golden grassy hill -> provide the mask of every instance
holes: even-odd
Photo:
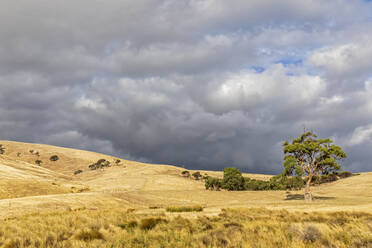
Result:
[[[0,247],[210,247],[361,247],[372,247],[372,172],[366,173],[311,188],[316,200],[310,204],[303,201],[301,191],[234,191],[209,191],[205,190],[203,181],[186,178],[181,175],[183,168],[167,165],[156,165],[136,162],[87,151],[44,145],[5,141],[0,141],[6,151],[0,157]],[[203,212],[174,213],[164,210],[169,206],[186,206],[199,205],[204,207]],[[113,166],[91,171],[88,166],[100,159],[110,161]],[[260,179],[270,179],[270,175],[245,174],[245,176]],[[222,172],[200,171],[204,175],[222,177]],[[60,158],[56,161],[49,160],[54,154]],[[75,170],[83,170],[80,174],[74,175]],[[42,161],[40,166],[36,164],[36,160]],[[114,164],[119,159],[120,163]]]
[[[281,208],[292,210],[355,210],[372,211],[372,173],[362,173],[357,176],[318,186],[312,188],[317,199],[310,205],[305,203],[300,198],[302,191],[289,193],[284,191],[244,191],[240,192],[214,191],[205,191],[203,182],[180,176],[183,168],[167,165],[156,165],[136,162],[88,151],[37,144],[33,144],[7,141],[0,141],[6,152],[0,156],[0,200],[0,217],[25,211],[30,212],[41,209],[56,209],[88,207],[93,208],[106,206],[110,204],[114,206],[133,207],[147,211],[149,206],[158,206],[199,204],[206,207],[206,212],[214,213],[225,207],[260,207],[264,206],[272,209]],[[110,161],[112,165],[116,160],[120,159],[120,163],[101,170],[90,170],[88,166],[101,158]],[[202,175],[221,176],[223,172],[201,171]],[[246,176],[262,179],[269,179],[270,175],[258,175],[246,174]],[[56,155],[60,158],[54,162],[49,159],[52,155]],[[82,174],[74,175],[75,170],[82,170]],[[42,160],[41,166],[35,164],[35,160]]]

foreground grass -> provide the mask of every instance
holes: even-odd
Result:
[[[156,214],[142,214],[128,213],[122,209],[112,209],[110,210],[99,210],[59,211],[47,213],[37,213],[2,221],[0,228],[0,246],[5,247],[139,247],[295,247],[372,247],[372,215],[360,212],[334,212],[324,213],[320,212],[308,213],[299,212],[291,213],[283,210],[251,209],[230,209],[224,210],[216,217],[207,217],[202,214],[196,219],[189,219],[179,216],[171,218],[166,216],[164,212]]]

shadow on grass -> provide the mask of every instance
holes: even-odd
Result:
[[[304,195],[302,194],[287,194],[285,201],[286,200],[304,200]],[[327,197],[317,196],[313,196],[313,199],[316,200],[328,200],[335,199],[335,197]]]

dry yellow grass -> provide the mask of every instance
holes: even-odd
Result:
[[[372,176],[371,172],[311,188],[315,196],[315,201],[308,205],[302,198],[303,191],[244,191],[234,192],[205,190],[203,181],[182,177],[181,172],[186,169],[167,165],[155,165],[130,161],[122,159],[119,165],[99,170],[89,170],[88,165],[102,158],[114,163],[118,158],[92,152],[46,145],[1,141],[4,146],[6,154],[0,155],[0,220],[9,219],[1,224],[0,239],[4,245],[19,241],[12,233],[23,235],[18,244],[28,243],[27,237],[34,242],[40,243],[40,247],[47,247],[46,243],[54,244],[63,233],[70,237],[60,243],[60,247],[97,247],[108,244],[118,247],[122,244],[139,247],[154,239],[163,237],[176,238],[179,234],[183,241],[179,243],[164,243],[176,247],[192,244],[208,244],[216,248],[219,235],[226,236],[222,229],[223,223],[218,221],[213,231],[200,231],[196,236],[181,230],[180,233],[169,233],[162,230],[146,233],[138,229],[133,230],[135,235],[127,241],[129,232],[117,226],[118,222],[130,218],[138,220],[145,216],[161,215],[175,225],[171,220],[180,214],[164,212],[167,206],[184,206],[199,205],[204,207],[203,212],[182,213],[181,215],[197,225],[197,218],[217,218],[223,208],[231,208],[235,209],[246,208],[270,209],[276,211],[263,213],[281,213],[282,208],[291,212],[287,215],[301,216],[296,211],[309,213],[316,210],[319,215],[331,216],[336,211],[360,211],[372,214]],[[227,244],[232,245],[236,242],[246,244],[244,247],[254,247],[254,243],[250,243],[252,233],[261,224],[270,230],[270,223],[273,227],[271,234],[281,238],[271,240],[262,234],[266,229],[259,229],[256,234],[264,240],[260,247],[278,242],[278,246],[287,247],[304,247],[304,242],[298,235],[291,240],[284,229],[298,226],[302,233],[306,225],[313,221],[297,222],[292,220],[293,226],[285,226],[285,221],[254,220],[258,222],[244,224],[243,233],[237,233],[237,241],[227,239]],[[350,227],[332,227],[330,223],[314,224],[329,240],[341,247],[351,247],[356,241],[343,232],[349,228],[355,227],[362,242],[367,242],[369,236],[364,234],[372,231],[371,220],[361,223],[350,220]],[[77,240],[76,236],[86,237],[97,221],[100,229],[106,241],[100,239],[91,241]],[[222,172],[200,171],[202,175],[222,176]],[[271,175],[256,175],[246,174],[245,176],[260,179],[269,179]],[[36,225],[32,235],[26,236],[27,230],[32,224]],[[323,241],[309,243],[307,247],[319,247]],[[53,155],[57,155],[60,160],[53,162],[48,159]],[[345,242],[338,241],[337,235],[345,235]],[[35,165],[36,158],[44,162],[40,166]],[[84,171],[80,174],[74,176],[74,171],[80,169]],[[254,219],[261,214],[256,211]],[[212,241],[207,239],[202,237],[213,237]],[[161,247],[160,243],[153,247]],[[159,227],[167,224],[162,222]],[[102,221],[94,220],[99,217]],[[158,206],[151,210],[151,206]]]

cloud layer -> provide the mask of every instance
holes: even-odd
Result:
[[[0,139],[46,143],[93,150],[142,161],[180,165],[188,168],[219,169],[228,166],[235,166],[248,172],[276,173],[282,170],[281,141],[300,135],[304,125],[324,137],[330,137],[345,148],[349,158],[343,162],[345,169],[355,171],[371,170],[370,157],[372,130],[372,3],[367,1],[329,0],[282,1],[268,0],[238,1],[209,0],[161,1],[156,0],[134,1],[65,1],[58,3],[45,0],[25,1],[4,0],[0,9]]]

